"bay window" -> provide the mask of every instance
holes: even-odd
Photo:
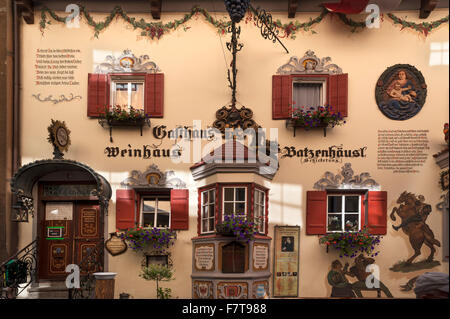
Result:
[[[257,228],[257,232],[263,235],[267,233],[267,198],[268,190],[258,185],[250,183],[244,184],[218,183],[219,184],[210,185],[199,189],[198,234],[210,234],[214,233],[216,229],[216,225],[224,221],[225,217],[233,214],[238,217],[249,218],[253,218]]]

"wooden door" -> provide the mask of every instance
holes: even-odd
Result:
[[[41,241],[39,257],[39,279],[64,280],[67,276],[65,269],[68,264],[74,264],[79,265],[85,256],[101,241],[103,241],[103,219],[100,212],[100,208],[97,202],[85,202],[74,201],[70,202],[44,202],[39,206],[42,212],[40,220],[40,227]],[[55,209],[61,209],[65,207],[66,212],[60,220],[51,215],[52,206],[49,209],[49,205],[54,205]]]
[[[40,236],[41,240],[39,256],[39,279],[48,279],[63,280],[67,275],[65,271],[66,266],[72,263],[73,257],[73,227],[75,214],[73,208],[73,202],[42,202],[40,206]]]
[[[103,218],[101,218],[100,208],[98,204],[84,203],[79,203],[75,205],[76,216],[77,216],[74,227],[74,234],[73,243],[74,251],[73,258],[74,264],[80,265],[81,274],[86,274],[84,270],[88,269],[94,271],[98,271],[95,264],[91,262],[88,264],[81,266],[80,264],[87,255],[97,246],[100,241],[103,242]],[[101,266],[103,267],[103,262]],[[89,268],[82,268],[87,267]]]

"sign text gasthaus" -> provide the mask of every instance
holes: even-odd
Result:
[[[280,148],[279,153],[281,154],[281,158],[300,158],[302,163],[321,163],[325,162],[340,163],[343,159],[354,158],[365,158],[366,156],[367,146],[351,149],[346,149],[342,144],[337,146],[333,145],[325,148],[317,149],[309,148],[307,147],[301,148],[293,146],[287,146]]]

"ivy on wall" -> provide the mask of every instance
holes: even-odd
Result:
[[[148,22],[143,19],[138,20],[134,17],[130,17],[120,6],[116,6],[104,20],[100,22],[96,22],[83,5],[79,5],[80,13],[84,17],[89,25],[93,27],[95,31],[94,36],[98,37],[99,33],[108,27],[115,17],[120,17],[127,22],[132,25],[134,29],[141,29],[141,35],[159,39],[165,34],[182,26],[185,31],[190,28],[184,25],[194,17],[201,15],[222,34],[228,32],[228,27],[231,26],[231,21],[225,21],[213,18],[205,9],[195,6],[191,10],[191,12],[186,14],[180,19],[176,19],[167,23],[157,22]],[[320,24],[327,15],[336,15],[346,25],[350,27],[352,32],[366,28],[366,21],[356,21],[340,13],[334,13],[324,10],[315,18],[310,18],[308,22],[301,23],[297,20],[282,24],[280,19],[270,22],[271,25],[276,27],[280,33],[279,37],[286,38],[295,39],[297,31],[302,30],[306,32],[318,33],[311,28],[316,24]],[[394,22],[392,23],[401,25],[401,30],[408,28],[421,33],[426,36],[433,30],[437,28],[441,25],[449,22],[449,15],[437,21],[418,23],[407,21],[389,12],[386,16]],[[50,9],[46,7],[41,12],[40,28],[42,33],[51,22],[48,16],[54,20],[61,23],[65,23],[67,16],[60,16]],[[250,7],[244,23],[252,22],[256,25],[257,13]]]

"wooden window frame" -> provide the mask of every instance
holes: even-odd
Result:
[[[233,213],[236,217],[236,204],[239,203],[244,203],[245,210],[244,214],[239,214],[239,216],[244,216],[247,218],[250,211],[248,205],[249,207],[249,193],[248,188],[250,185],[246,186],[221,186],[222,194],[223,195],[221,199],[222,208],[222,212],[221,221],[224,221],[225,213],[225,203],[233,203]],[[245,196],[244,194],[245,201],[236,201],[236,189],[240,189],[241,188],[245,189]],[[225,201],[225,189],[232,189],[234,190],[233,195],[233,201]]]
[[[158,206],[159,198],[165,197],[168,199],[163,201],[171,202],[171,198],[170,193],[167,197],[167,195],[163,195],[159,194],[161,195],[146,195],[140,196],[140,201],[139,205],[140,209],[139,224],[140,227],[148,229],[149,228],[167,229],[171,229],[171,211],[169,211],[169,223],[167,227],[160,227],[156,226],[157,217],[158,213]],[[144,203],[145,200],[150,200],[155,201],[155,207],[154,226],[144,227],[143,223],[144,219],[144,214],[145,214],[143,209]]]
[[[141,74],[117,74],[113,73],[108,75],[108,81],[110,85],[109,99],[109,103],[111,107],[115,105],[114,99],[116,90],[116,83],[128,83],[128,103],[127,108],[130,109],[131,103],[131,88],[130,84],[135,83],[139,83],[143,85],[142,89],[143,91],[142,100],[141,102],[142,106],[142,111],[146,110],[145,109],[145,104],[146,96],[145,87],[146,83],[145,79],[145,75]],[[135,109],[141,110],[137,108],[135,106]]]
[[[322,84],[321,91],[321,100],[318,106],[325,106],[329,102],[328,95],[328,77],[325,75],[292,75],[291,77],[292,95],[292,99],[290,103],[291,105],[291,116],[293,116],[293,111],[295,107],[301,107],[301,105],[294,104],[294,83],[314,83],[314,84],[318,83]],[[312,106],[304,105],[304,107],[310,107]]]
[[[200,233],[203,234],[210,234],[215,232],[216,218],[215,219],[216,213],[216,198],[217,194],[216,193],[216,189],[213,187],[200,191],[200,204],[199,204],[201,208],[200,217]],[[214,213],[213,217],[211,217],[203,218],[204,207],[208,206],[208,208],[211,204],[214,205]],[[214,221],[214,226],[212,230],[204,231],[203,226],[203,222],[204,220],[208,220],[208,226],[209,224],[209,219],[213,219]],[[211,203],[208,199],[208,203],[204,204],[203,201],[203,197],[205,193],[210,193],[211,191],[214,195],[214,201]]]
[[[326,232],[329,233],[341,233],[346,232],[345,227],[345,216],[348,215],[358,215],[358,229],[356,232],[361,230],[362,228],[361,223],[362,219],[361,212],[362,214],[361,199],[363,198],[364,194],[358,193],[341,193],[338,192],[334,193],[327,193],[326,208]],[[328,228],[329,224],[328,223],[328,218],[329,214],[335,215],[339,214],[343,216],[341,225],[342,229],[338,231],[330,231]],[[342,199],[341,208],[341,212],[339,213],[330,213],[328,207],[328,198],[331,196],[340,196]],[[358,212],[356,213],[349,213],[345,212],[345,197],[347,197],[348,196],[358,196]]]
[[[253,198],[254,203],[253,214],[255,214],[256,210],[256,206],[262,206],[262,217],[262,223],[260,224],[258,222],[258,227],[257,231],[261,234],[265,234],[266,232],[266,220],[267,208],[266,201],[267,191],[265,191],[259,188],[255,187],[254,189]],[[255,197],[256,192],[260,192],[262,195],[264,200],[263,205],[258,204],[254,201],[256,200],[256,195]],[[262,231],[261,229],[260,225],[261,226],[262,226]]]

